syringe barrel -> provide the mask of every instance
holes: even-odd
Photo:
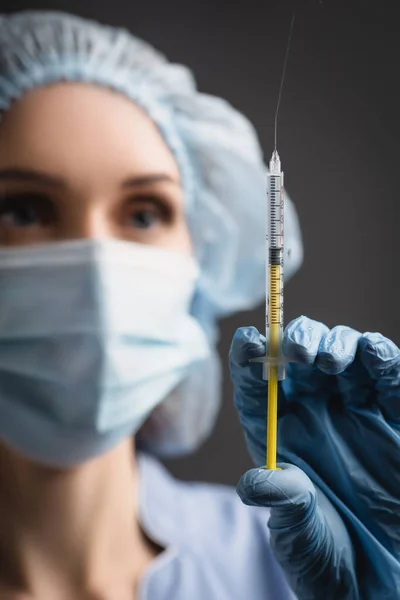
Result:
[[[277,370],[278,380],[285,379],[285,371],[282,347],[284,322],[283,293],[284,270],[284,179],[279,156],[275,150],[270,161],[270,172],[268,176],[267,197],[267,223],[266,250],[267,254],[266,295],[267,300],[266,313],[267,360],[264,366],[263,375],[266,380],[270,378],[272,368]]]

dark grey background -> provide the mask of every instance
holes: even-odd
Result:
[[[296,203],[301,220],[305,247],[305,263],[299,274],[287,285],[285,297],[286,321],[303,314],[331,325],[346,324],[363,331],[380,331],[400,344],[400,322],[398,314],[399,289],[397,267],[400,248],[398,186],[400,135],[400,108],[399,75],[400,44],[396,2],[357,2],[350,0],[299,0],[291,51],[281,107],[278,146],[283,163],[286,187]],[[125,0],[105,1],[103,7],[85,0],[55,0],[34,4],[35,8],[60,9],[128,28],[154,45],[171,59],[188,65],[194,70],[201,90],[224,97],[249,117],[257,128],[268,160],[273,148],[273,123],[276,100],[293,3],[281,0],[144,0],[140,2]],[[227,355],[233,333],[238,326],[254,324],[263,329],[264,315],[261,309],[236,316],[222,323],[220,349],[225,371],[225,382],[223,406],[214,435],[195,456],[167,463],[174,473],[185,479],[202,479],[234,484],[250,464],[231,400],[232,392],[227,369]],[[17,0],[0,0],[2,11],[32,8],[32,3]]]

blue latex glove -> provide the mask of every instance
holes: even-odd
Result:
[[[287,367],[285,380],[279,384],[278,457],[281,472],[258,468],[248,471],[238,483],[238,493],[245,504],[272,507],[269,525],[274,553],[287,574],[288,580],[300,600],[400,600],[400,351],[391,341],[376,333],[361,333],[341,325],[331,330],[321,323],[300,316],[286,327],[282,351],[291,362]],[[256,465],[265,466],[265,451],[267,382],[262,379],[262,365],[248,360],[265,354],[265,338],[253,327],[244,327],[235,333],[230,352],[231,379],[234,385],[234,399],[245,434],[248,448]]]

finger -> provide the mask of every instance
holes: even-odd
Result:
[[[366,368],[362,363],[360,359],[360,349],[359,344],[362,334],[356,330],[343,326],[339,326],[334,328],[322,343],[317,361],[320,369],[327,373],[336,374],[336,386],[338,394],[344,404],[356,407],[370,407],[374,394],[374,385]]]
[[[353,551],[350,537],[340,516],[326,496],[316,489],[305,473],[298,468],[286,463],[281,463],[282,471],[267,471],[263,469],[254,469],[246,473],[239,482],[237,490],[243,502],[252,506],[269,506],[271,510],[268,526],[271,534],[270,543],[275,555],[299,598],[319,598],[321,590],[325,590],[326,598],[351,598],[356,587]]]
[[[318,350],[316,361],[318,368],[325,373],[331,375],[336,375],[346,370],[353,362],[355,358],[361,333],[351,328],[344,326],[336,326],[322,336]]]
[[[375,382],[376,400],[385,418],[396,426],[400,426],[400,350],[392,341],[378,333],[373,333],[367,332],[361,337],[359,342],[360,352],[360,359],[362,363],[366,368],[371,378]]]
[[[240,327],[235,333],[231,345],[229,355],[230,374],[236,390],[241,398],[253,397],[257,398],[261,396],[264,400],[267,383],[262,376],[262,364],[249,362],[253,358],[257,358],[265,355],[265,337],[261,335],[255,327]]]
[[[269,507],[273,509],[274,524],[280,527],[290,528],[299,523],[303,523],[309,512],[315,510],[316,500],[316,491],[314,485],[305,473],[296,466],[286,463],[279,463],[280,470],[269,470],[262,468],[251,469],[243,475],[237,486],[237,492],[243,503],[250,506]]]
[[[267,381],[263,380],[262,363],[250,363],[249,359],[265,356],[265,338],[253,327],[242,327],[235,332],[231,346],[229,357],[231,379],[234,385],[233,400],[245,435],[247,446],[253,460],[257,464],[262,464],[265,459],[265,453],[267,397]]]
[[[248,327],[242,327],[237,329],[232,340],[230,351],[230,358],[233,363],[239,366],[246,366],[250,359],[257,358],[265,354],[265,337],[261,335],[255,327],[250,326]]]
[[[282,383],[285,397],[288,402],[299,402],[315,397],[322,399],[323,395],[331,391],[329,378],[317,368],[315,363],[322,338],[329,332],[328,326],[303,316],[290,322],[285,330],[283,342],[283,353],[290,362],[287,366],[287,377]]]
[[[283,352],[289,361],[309,366],[314,364],[322,338],[329,332],[329,328],[321,322],[315,321],[304,316],[302,316],[288,323],[284,333],[283,346]]]
[[[309,507],[315,496],[315,489],[311,481],[308,477],[302,470],[295,466],[287,463],[279,463],[280,470],[270,470],[263,468],[255,468],[248,471],[241,478],[237,486],[237,492],[243,503],[252,506],[277,507],[300,507],[305,510]]]

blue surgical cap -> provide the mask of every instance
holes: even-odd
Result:
[[[60,81],[82,82],[96,84],[121,92],[142,108],[156,124],[177,161],[183,185],[187,220],[201,273],[192,311],[207,333],[211,346],[215,346],[218,318],[255,307],[265,296],[266,167],[255,130],[247,119],[224,100],[198,91],[192,73],[183,66],[170,63],[164,56],[149,45],[126,31],[57,11],[26,11],[0,17],[0,117],[29,90]],[[300,267],[303,256],[300,228],[293,203],[286,196],[285,211],[285,277],[286,281]],[[208,390],[209,415],[198,439],[205,437],[216,414],[218,370],[214,365],[195,385],[202,387],[205,378],[215,391]],[[180,404],[176,395],[173,401],[176,431]],[[204,403],[194,421],[200,422],[207,410]],[[195,413],[185,408],[192,421]],[[168,436],[163,427],[163,438]]]

